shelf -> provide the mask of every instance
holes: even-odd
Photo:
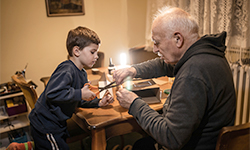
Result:
[[[5,125],[7,125],[7,123],[3,123],[3,125],[1,122],[0,128],[0,132],[1,134],[7,132],[11,130],[14,130],[25,127],[30,125],[29,120],[26,115],[21,115],[23,116],[19,116],[15,118],[11,118],[10,121],[13,126],[14,124],[14,129],[11,125],[10,127]]]
[[[12,94],[1,96],[0,95],[0,100],[1,100],[14,97],[23,95],[23,92],[19,92],[17,93]]]
[[[0,115],[0,120],[8,119],[20,116],[25,115],[27,116],[28,114],[28,112],[23,112],[25,113],[22,113],[10,116],[6,113],[5,115]]]
[[[26,104],[27,108],[27,112],[25,112],[17,114],[10,116],[7,113],[3,115],[0,115],[0,122],[1,120],[0,129],[0,139],[3,134],[8,132],[12,130],[15,130],[21,128],[28,127],[30,124],[28,117],[28,115],[30,111],[30,107],[27,105]],[[21,92],[13,93],[8,93],[7,95],[1,96],[0,95],[0,100],[2,100],[11,99],[15,97],[24,96],[23,92],[19,91]],[[9,126],[8,126],[8,122],[9,122],[15,127]],[[1,101],[1,106],[3,106],[3,101]]]

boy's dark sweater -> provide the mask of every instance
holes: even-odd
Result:
[[[32,126],[42,133],[58,133],[66,130],[66,120],[70,118],[74,112],[77,107],[98,107],[99,99],[95,99],[91,101],[85,101],[81,99],[81,89],[84,85],[84,84],[88,82],[87,77],[85,69],[79,70],[72,61],[68,60],[61,63],[56,69],[52,75],[44,91],[36,102],[35,107],[31,112],[29,116],[30,122]]]

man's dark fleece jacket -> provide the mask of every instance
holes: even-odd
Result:
[[[198,149],[214,150],[216,145],[218,135],[223,126],[234,126],[236,98],[231,70],[224,54],[226,48],[225,44],[226,32],[222,32],[221,34],[213,35],[207,35],[202,37],[190,47],[179,61],[174,67],[166,63],[158,58],[139,64],[132,66],[136,69],[137,73],[136,77],[145,78],[153,78],[163,76],[175,77],[175,79],[171,89],[171,92],[163,106],[163,114],[160,114],[149,107],[143,100],[139,99],[135,100],[131,105],[128,112],[134,117],[144,130],[148,132],[157,142],[170,150],[173,149],[199,150]]]
[[[87,74],[84,69],[80,70],[75,65],[70,59],[61,63],[56,69],[52,75],[44,91],[36,102],[35,107],[31,112],[29,116],[30,122],[33,127],[40,132],[44,134],[49,133],[56,134],[62,132],[67,132],[66,129],[67,125],[65,121],[71,117],[77,107],[98,107],[99,99],[95,99],[91,101],[86,101],[81,99],[81,89],[84,85],[84,84],[88,82],[87,78]]]

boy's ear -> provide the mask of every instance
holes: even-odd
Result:
[[[80,54],[80,50],[78,46],[74,46],[72,51],[73,55],[75,55],[77,58]]]

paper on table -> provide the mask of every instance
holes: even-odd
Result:
[[[107,77],[108,81],[112,82],[113,80],[113,75],[107,74]]]
[[[100,92],[99,96],[100,94],[100,98],[104,98],[103,97],[107,90],[108,90],[111,95],[113,96],[113,92],[112,88],[108,88],[110,89],[104,90],[101,92]],[[98,83],[99,87],[104,87],[110,83],[109,81],[99,81]]]
[[[154,82],[159,85],[164,85],[162,84],[168,83],[168,81],[157,79],[153,79]]]

